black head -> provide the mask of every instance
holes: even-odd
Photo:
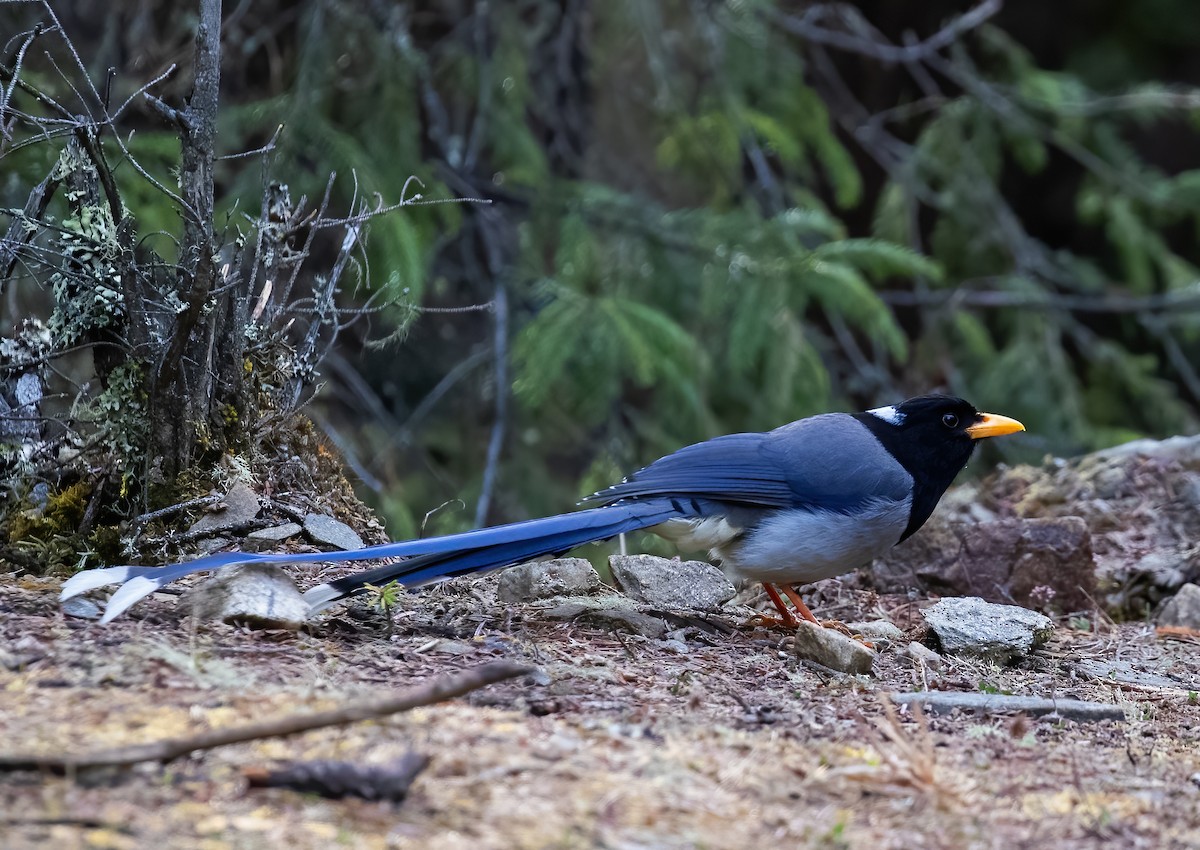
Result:
[[[910,523],[902,538],[907,538],[926,521],[943,494],[968,461],[978,439],[1025,430],[1019,422],[1005,417],[982,413],[964,399],[942,395],[926,395],[908,399],[898,404],[854,414],[911,475],[914,482],[913,506]]]

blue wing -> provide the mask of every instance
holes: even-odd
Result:
[[[621,483],[588,497],[585,502],[605,504],[657,496],[687,496],[768,508],[804,508],[847,512],[876,499],[902,500],[911,494],[911,477],[860,422],[845,414],[830,414],[803,419],[769,432],[732,434],[685,447],[636,472]]]

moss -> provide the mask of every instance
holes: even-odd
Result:
[[[80,481],[65,488],[58,493],[50,496],[43,514],[47,525],[56,533],[67,533],[76,530],[83,518],[92,489],[91,485],[86,482]]]
[[[27,499],[6,518],[3,530],[10,545],[0,549],[0,557],[10,560],[34,574],[65,574],[74,570],[80,559],[80,553],[88,548],[83,538],[78,535],[77,530],[83,518],[93,486],[86,481],[79,481],[50,494],[41,510],[31,507]]]
[[[122,538],[119,526],[113,525],[106,525],[95,528],[88,539],[89,547],[95,555],[100,564],[108,564],[121,563],[123,555]]]

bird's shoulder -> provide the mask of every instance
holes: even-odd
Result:
[[[621,482],[588,498],[591,503],[612,503],[623,499],[665,495],[694,496],[766,507],[810,507],[849,511],[869,501],[882,499],[902,501],[911,494],[911,478],[860,422],[846,414],[823,414],[794,422],[771,431],[728,434],[681,448],[634,473]]]

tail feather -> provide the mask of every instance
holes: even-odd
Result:
[[[174,581],[195,572],[251,563],[275,563],[353,562],[380,558],[403,557],[408,560],[372,569],[310,590],[305,596],[316,611],[360,589],[365,584],[384,584],[395,578],[411,588],[456,575],[499,568],[657,524],[680,514],[680,506],[668,499],[655,499],[614,505],[440,537],[382,544],[349,551],[286,554],[222,553],[163,568],[125,566],[83,571],[65,582],[59,597],[62,601],[103,585],[117,583],[122,585],[109,600],[101,622],[108,623],[144,597]]]
[[[349,576],[313,588],[304,595],[315,611],[356,592],[367,584],[380,585],[396,580],[410,589],[457,576],[503,568],[543,556],[560,554],[585,543],[611,538],[620,534],[656,525],[679,515],[678,507],[667,500],[655,500],[595,509],[507,526],[510,539],[506,542],[480,546],[465,546],[456,550],[432,552]]]

